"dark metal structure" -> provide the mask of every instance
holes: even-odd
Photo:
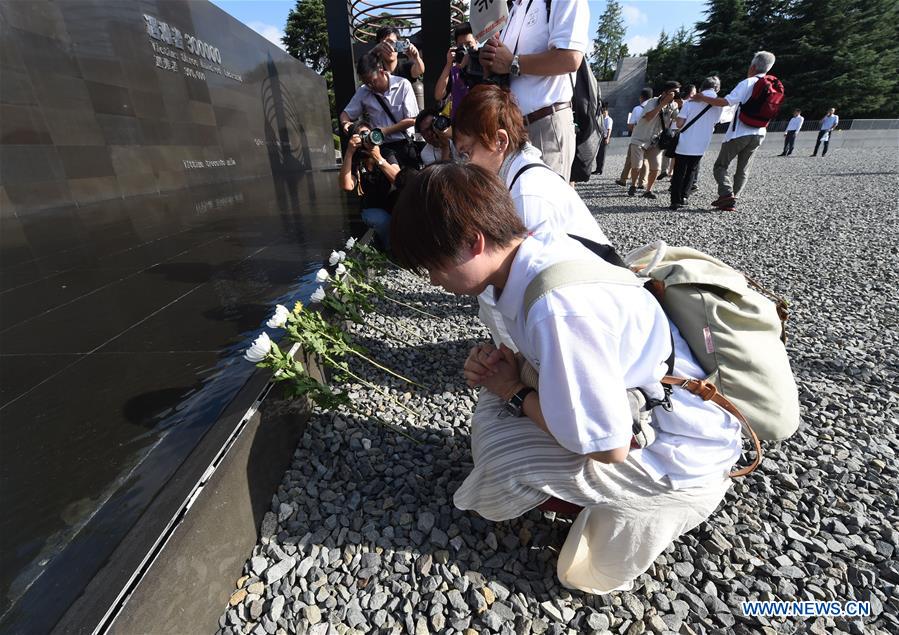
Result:
[[[425,62],[424,93],[426,106],[433,104],[434,85],[444,63],[447,48],[451,45],[451,28],[464,21],[464,9],[459,2],[432,0],[334,0],[326,3],[326,13],[337,109],[341,110],[349,101],[356,90],[355,59],[370,48],[376,32],[385,16],[408,21],[412,26],[399,29],[418,42],[429,43],[419,47]]]

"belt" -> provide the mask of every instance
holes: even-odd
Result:
[[[528,114],[524,117],[526,125],[530,125],[548,116],[551,116],[554,112],[566,109],[571,108],[571,101],[565,102],[558,102],[548,106],[543,107]]]

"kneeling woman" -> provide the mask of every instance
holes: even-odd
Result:
[[[675,388],[672,411],[653,409],[654,442],[642,450],[631,450],[632,417],[626,390],[640,388],[654,398],[662,397],[661,383],[673,341],[676,355],[675,373],[688,378],[704,375],[675,327],[670,324],[654,297],[628,272],[603,262],[580,243],[563,234],[529,235],[512,205],[506,189],[496,176],[475,165],[440,164],[429,167],[411,181],[398,200],[390,227],[395,260],[409,269],[428,272],[432,283],[456,294],[477,295],[492,287],[497,310],[520,353],[539,373],[538,390],[528,390],[520,380],[520,361],[509,349],[488,344],[473,348],[463,370],[470,385],[482,387],[481,401],[493,407],[479,407],[472,424],[473,469],[454,496],[455,505],[496,521],[514,518],[554,497],[584,507],[573,524],[559,557],[558,574],[563,585],[593,593],[630,589],[633,582],[674,539],[710,517],[730,485],[728,472],[740,455],[740,426],[730,414],[690,393]],[[530,282],[543,270],[562,261],[615,269],[609,282],[582,282],[556,288],[524,304]]]

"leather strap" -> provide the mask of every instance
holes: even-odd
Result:
[[[750,465],[730,473],[731,478],[746,476],[757,469],[762,459],[762,451],[759,439],[746,418],[733,403],[717,390],[715,385],[704,380],[683,378],[670,375],[665,375],[660,382],[664,385],[669,385],[683,388],[707,401],[711,401],[737,418],[741,423],[745,431],[751,440],[755,451],[755,458]]]
[[[553,114],[554,112],[566,109],[571,107],[571,101],[566,102],[558,102],[541,108],[530,113],[525,116],[525,124],[530,125],[544,118]]]

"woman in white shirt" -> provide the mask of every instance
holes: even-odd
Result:
[[[572,187],[542,161],[540,151],[529,143],[523,116],[511,93],[493,85],[480,85],[473,88],[462,101],[454,116],[453,137],[457,152],[472,162],[497,174],[510,190],[517,214],[531,233],[561,232],[581,236],[602,244],[609,244],[607,238],[586,206]]]
[[[562,584],[595,594],[632,588],[632,583],[677,537],[701,523],[714,511],[729,487],[728,471],[740,455],[739,423],[730,414],[688,392],[675,389],[670,412],[658,407],[651,412],[657,439],[642,450],[631,450],[633,420],[626,390],[639,388],[658,399],[673,341],[676,353],[675,372],[698,378],[702,372],[677,330],[670,324],[654,297],[627,271],[605,263],[576,241],[563,234],[530,235],[519,219],[502,182],[486,170],[472,164],[437,164],[424,169],[403,190],[394,212],[391,237],[396,261],[409,269],[428,272],[432,283],[456,294],[479,295],[491,288],[496,306],[522,356],[539,374],[537,391],[526,387],[520,379],[520,360],[508,349],[486,343],[472,348],[463,371],[470,386],[481,386],[482,401],[492,408],[478,408],[472,420],[473,469],[453,498],[456,505],[495,521],[514,518],[554,497],[582,507],[560,552],[557,570]],[[588,269],[611,267],[624,282],[587,281],[554,288],[525,308],[525,290],[538,273],[555,264],[573,261]]]

